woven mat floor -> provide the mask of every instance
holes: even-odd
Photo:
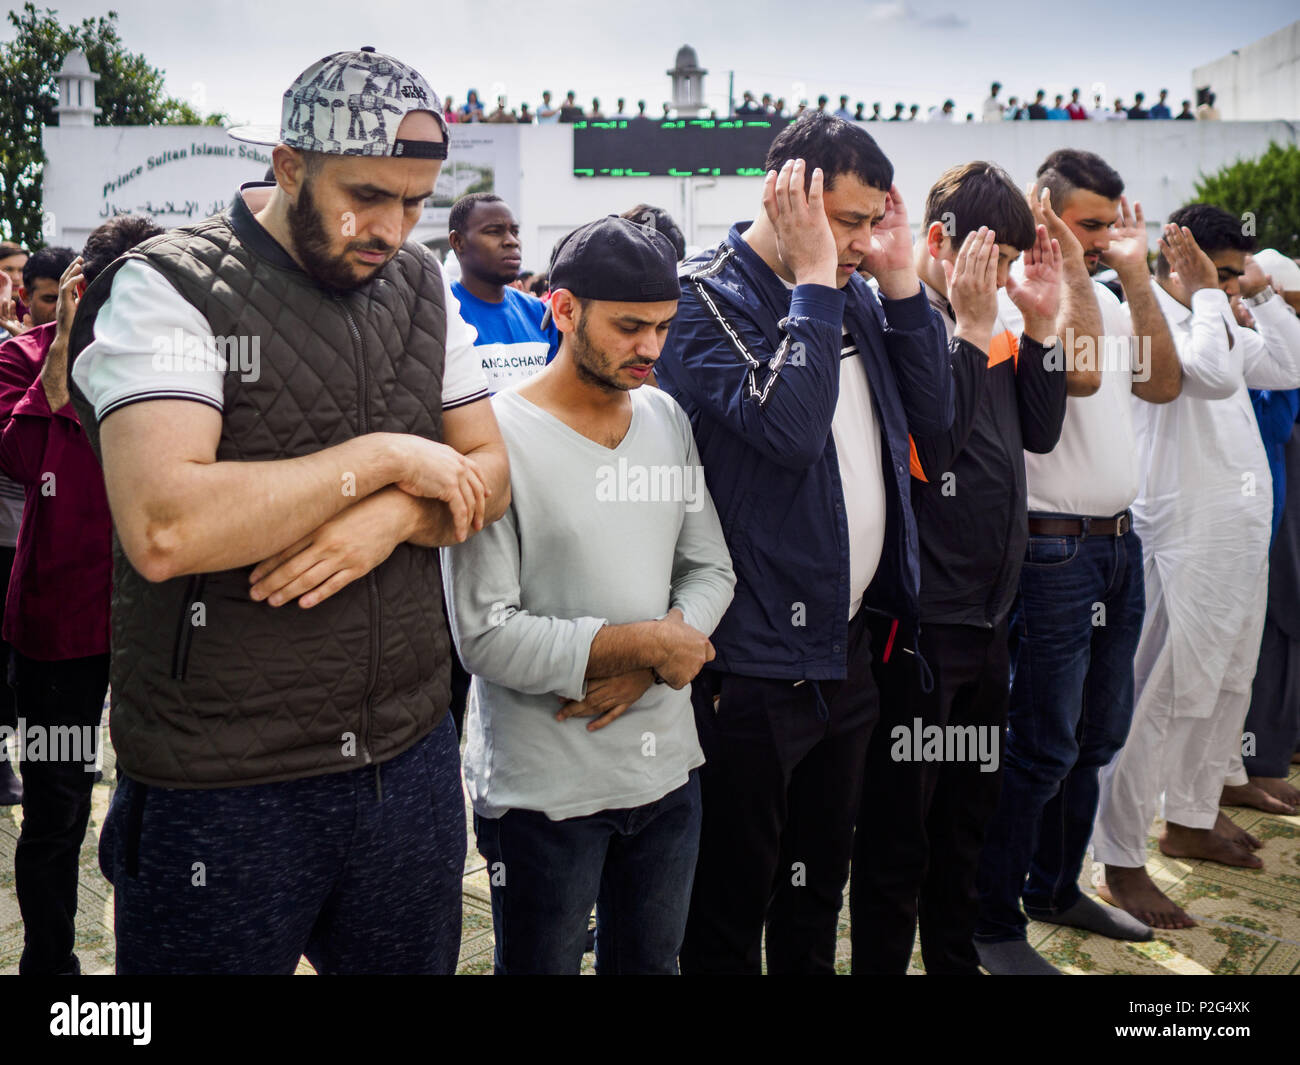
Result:
[[[1195,929],[1160,933],[1147,943],[1122,943],[1076,930],[1031,923],[1029,941],[1058,967],[1075,974],[1151,973],[1156,974],[1294,974],[1300,972],[1300,816],[1280,817],[1245,808],[1228,808],[1229,817],[1264,841],[1264,871],[1234,869],[1207,862],[1169,859],[1158,852],[1154,835],[1148,840],[1149,866],[1159,886],[1200,921]],[[104,781],[95,785],[90,825],[82,851],[76,949],[86,974],[112,974],[114,949],[112,890],[98,869],[97,843],[110,798],[116,767],[105,727]],[[464,914],[459,973],[488,974],[492,967],[492,921],[486,866],[474,848],[472,827],[464,878]],[[19,807],[0,807],[0,973],[16,973],[23,940],[22,923],[14,893],[13,852],[20,825]],[[848,904],[841,913],[837,969],[849,971]],[[1086,863],[1081,886],[1090,889],[1091,862]],[[1292,766],[1291,783],[1300,788],[1300,766]],[[911,972],[922,973],[919,951],[914,956]],[[592,970],[592,955],[585,956],[584,971]],[[312,972],[304,959],[298,972]]]

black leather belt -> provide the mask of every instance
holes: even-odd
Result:
[[[1039,518],[1029,517],[1028,522],[1028,530],[1031,535],[1052,536],[1075,536],[1083,538],[1090,536],[1122,536],[1130,530],[1132,525],[1131,511],[1126,511],[1118,516],[1107,518],[1092,517],[1072,518]]]

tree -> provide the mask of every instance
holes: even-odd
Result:
[[[1244,231],[1256,238],[1261,248],[1273,248],[1290,257],[1300,257],[1300,148],[1294,145],[1284,147],[1272,142],[1267,151],[1257,159],[1240,160],[1201,180],[1196,186],[1196,202],[1216,205],[1242,217]]]
[[[77,48],[86,54],[92,70],[101,76],[96,86],[96,104],[103,110],[95,119],[96,125],[227,124],[226,115],[215,113],[204,118],[192,105],[165,94],[163,71],[149,65],[143,56],[127,51],[118,34],[116,11],[65,28],[50,8],[40,12],[30,0],[20,12],[10,11],[7,17],[18,33],[14,40],[0,45],[0,212],[0,226],[5,238],[34,249],[42,246],[42,174],[45,157],[41,147],[43,126],[55,123],[58,94],[55,76],[68,52]]]

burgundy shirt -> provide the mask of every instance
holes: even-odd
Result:
[[[21,655],[46,662],[108,653],[111,582],[111,521],[102,468],[87,440],[71,402],[52,413],[38,376],[56,332],[53,322],[0,344],[0,470],[24,486],[26,501],[4,613],[3,636]]]

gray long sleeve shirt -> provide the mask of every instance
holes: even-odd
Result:
[[[511,808],[539,810],[556,820],[651,803],[686,782],[689,771],[703,763],[688,690],[655,684],[627,713],[599,731],[587,732],[591,717],[554,720],[563,699],[582,699],[591,641],[602,626],[657,619],[676,606],[689,625],[711,634],[730,603],[736,580],[687,417],[671,396],[650,386],[631,391],[633,414],[627,434],[614,450],[595,443],[510,389],[491,400],[510,456],[512,502],[503,518],[442,555],[453,632],[464,666],[473,676],[466,721],[465,777],[474,808],[481,816],[498,817]]]

